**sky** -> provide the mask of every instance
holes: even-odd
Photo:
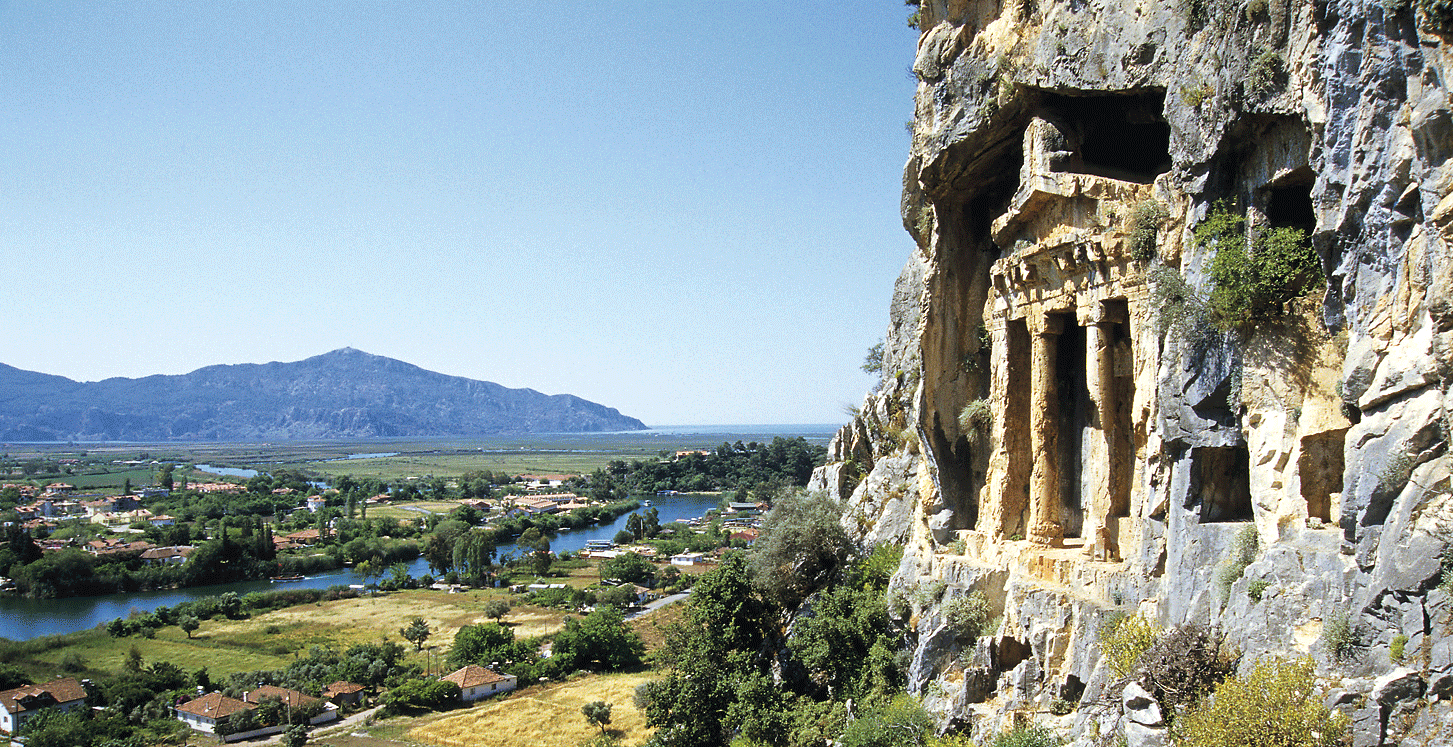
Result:
[[[897,214],[915,87],[910,71],[917,39],[900,0],[507,3],[359,2],[0,2],[0,258],[9,293],[0,313],[0,363],[84,381],[188,372],[207,365],[299,360],[347,346],[453,375],[587,398],[654,424],[839,423],[873,383],[859,368],[867,348],[884,336],[893,282],[914,247]]]

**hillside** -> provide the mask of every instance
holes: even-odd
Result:
[[[114,378],[90,384],[0,365],[0,439],[16,441],[65,441],[272,440],[465,436],[519,432],[582,432],[644,430],[645,424],[608,407],[565,394],[552,395],[428,371],[404,362],[347,348],[295,362],[209,366],[183,375],[157,375],[136,379]]]
[[[903,225],[916,242],[895,288],[878,386],[837,436],[814,483],[846,503],[857,541],[906,546],[892,585],[913,650],[907,683],[944,725],[973,723],[975,736],[1030,719],[1047,723],[1079,744],[1166,745],[1169,701],[1156,716],[1108,664],[1106,631],[1137,613],[1155,630],[1200,625],[1221,630],[1244,675],[1261,656],[1311,656],[1326,703],[1346,713],[1355,745],[1451,743],[1453,725],[1453,515],[1448,448],[1453,357],[1453,130],[1447,82],[1453,74],[1453,18],[1446,3],[1316,2],[924,2],[918,12],[917,96],[902,199]],[[998,628],[978,641],[956,634],[944,610],[976,593],[989,600]]]

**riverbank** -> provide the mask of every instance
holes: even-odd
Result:
[[[170,607],[205,596],[215,596],[231,591],[240,595],[283,588],[325,589],[331,586],[364,584],[367,580],[350,568],[325,573],[311,574],[301,581],[275,584],[260,580],[150,592],[123,593],[100,596],[53,599],[30,599],[11,594],[0,594],[0,638],[16,641],[83,631],[135,613],[147,613],[161,606]],[[711,493],[694,493],[652,499],[662,524],[699,517],[717,505],[722,495]],[[611,539],[624,527],[631,512],[625,512],[611,521],[559,532],[549,537],[552,550],[558,553],[582,551],[590,540]],[[426,559],[419,557],[405,564],[409,575],[419,579],[431,573]],[[512,543],[497,545],[498,556],[519,555],[520,549]],[[394,504],[389,508],[404,511],[410,504]]]
[[[487,621],[483,608],[488,601],[507,597],[505,590],[484,589],[453,593],[430,590],[411,590],[295,606],[260,614],[244,620],[205,620],[190,638],[175,625],[156,629],[153,639],[136,636],[115,638],[98,628],[57,636],[47,636],[25,641],[0,641],[0,662],[15,664],[39,682],[60,674],[93,678],[109,676],[122,671],[133,646],[148,664],[165,660],[189,672],[205,667],[214,679],[233,672],[285,668],[297,654],[315,646],[343,648],[384,638],[400,641],[399,631],[414,617],[423,617],[432,632],[425,646],[447,647],[460,627]],[[519,636],[548,635],[562,628],[565,612],[521,604],[503,618]],[[411,659],[425,669],[438,669],[441,654],[408,648]],[[582,586],[599,579],[593,569],[581,569],[565,581]]]

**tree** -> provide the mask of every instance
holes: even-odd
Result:
[[[502,622],[502,618],[511,610],[512,606],[509,601],[502,599],[494,599],[485,603],[482,610],[485,617],[494,619],[497,624]]]
[[[528,554],[525,559],[534,575],[539,576],[544,576],[548,574],[555,558],[547,551],[536,551]]]
[[[0,690],[7,690],[17,687],[21,685],[30,684],[30,680],[22,669],[12,664],[4,663],[0,665]]]
[[[649,584],[654,574],[654,565],[642,555],[633,552],[629,552],[604,561],[600,566],[600,573],[603,578],[612,578],[631,583],[638,583]]]
[[[554,639],[552,659],[559,659],[557,666],[567,671],[580,668],[589,668],[607,671],[614,671],[640,664],[645,646],[638,635],[625,625],[621,612],[612,606],[601,606],[581,620],[566,618],[564,629]]]
[[[143,657],[138,647],[134,643],[129,649],[124,662],[124,666],[127,671],[133,673],[140,672],[144,663]]]
[[[582,712],[589,724],[600,728],[603,736],[606,732],[606,728],[611,722],[612,705],[601,701],[593,701],[582,706]]]
[[[449,655],[450,662],[457,667],[471,664],[486,664],[506,658],[509,646],[514,642],[514,630],[496,623],[486,623],[481,625],[464,626],[456,633]]]
[[[200,625],[199,619],[191,614],[187,613],[182,615],[178,618],[177,623],[180,629],[185,632],[188,638],[192,638],[192,633],[199,629]]]
[[[766,518],[751,556],[751,570],[754,583],[769,597],[786,607],[794,607],[811,592],[833,580],[845,561],[851,546],[840,521],[842,506],[822,492],[797,491],[786,496],[776,504]]]
[[[284,733],[281,739],[281,744],[285,747],[304,747],[307,743],[309,738],[308,733],[307,726],[303,724],[296,724],[289,727]]]
[[[462,535],[455,541],[453,549],[453,564],[460,574],[474,583],[482,583],[491,568],[495,553],[492,531],[481,529],[474,529]]]
[[[400,630],[402,637],[416,646],[416,652],[422,649],[422,645],[430,636],[431,632],[426,622],[422,617],[416,616],[405,627]]]
[[[884,352],[884,341],[880,341],[870,347],[860,368],[866,373],[874,375],[879,375],[882,371]]]

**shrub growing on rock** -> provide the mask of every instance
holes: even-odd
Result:
[[[1218,629],[1189,624],[1166,631],[1143,654],[1140,659],[1145,688],[1155,696],[1167,721],[1174,722],[1181,709],[1191,706],[1199,701],[1235,669],[1235,661],[1223,648],[1225,635]]]
[[[1123,677],[1131,673],[1139,662],[1143,653],[1153,645],[1160,631],[1159,626],[1141,615],[1136,615],[1113,619],[1101,630],[1099,639],[1103,655],[1107,664],[1117,676]]]
[[[1214,247],[1215,252],[1210,264],[1211,293],[1209,303],[1212,319],[1221,330],[1248,329],[1256,324],[1282,315],[1286,303],[1305,294],[1321,282],[1320,262],[1305,232],[1294,228],[1270,228],[1259,232],[1249,247],[1243,228],[1246,219],[1231,210],[1225,203],[1218,203],[1209,215],[1194,230],[1196,245],[1202,248]]]
[[[1266,657],[1256,662],[1254,669],[1243,677],[1230,677],[1216,687],[1213,695],[1188,709],[1175,720],[1172,730],[1176,743],[1185,746],[1258,747],[1262,745],[1277,745],[1281,747],[1329,747],[1340,744],[1347,723],[1341,713],[1325,708],[1315,690],[1314,666],[1310,658],[1286,660],[1275,657]]]
[[[992,618],[992,610],[987,596],[981,591],[974,591],[967,595],[956,596],[943,606],[945,624],[962,638],[975,639],[992,631],[997,625],[991,626]]]

